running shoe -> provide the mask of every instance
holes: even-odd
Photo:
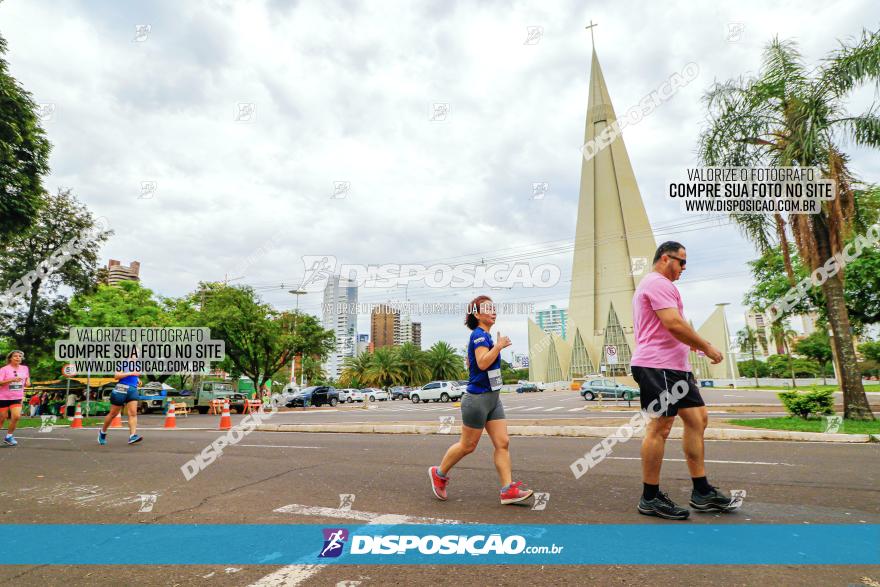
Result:
[[[4,438],[4,442],[6,445],[13,446],[17,446],[18,444],[17,440],[15,439],[13,435],[9,434],[7,434]]]
[[[674,520],[686,520],[689,516],[689,510],[676,505],[664,492],[658,492],[657,496],[653,499],[647,500],[642,496],[637,508],[640,514]]]
[[[135,434],[131,435],[128,441],[128,444],[133,444],[139,442],[143,440],[143,437],[139,435]]]
[[[447,500],[447,496],[446,487],[449,481],[449,477],[442,477],[437,474],[438,466],[431,466],[428,471],[431,482],[433,494],[440,500]]]
[[[102,445],[106,445],[107,441],[107,433],[103,431],[99,430],[98,439],[99,444]]]
[[[717,488],[712,487],[711,492],[705,495],[700,494],[695,488],[692,492],[689,504],[695,510],[704,512],[709,511],[731,511],[738,508],[733,507],[734,500]]]
[[[521,482],[512,482],[506,491],[502,491],[500,496],[502,504],[510,504],[520,502],[525,500],[532,496],[533,490],[529,489]]]

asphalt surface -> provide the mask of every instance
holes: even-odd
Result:
[[[97,445],[94,431],[57,428],[47,433],[23,429],[19,447],[0,449],[0,514],[4,523],[125,523],[324,524],[357,523],[324,516],[319,508],[339,508],[341,494],[355,494],[352,510],[457,520],[478,523],[533,524],[672,523],[637,515],[634,508],[641,488],[637,441],[617,446],[609,459],[577,481],[568,465],[591,448],[598,439],[550,438],[514,438],[511,445],[516,477],[549,496],[545,510],[500,505],[488,438],[452,472],[449,502],[435,501],[427,484],[426,467],[437,462],[453,439],[447,436],[317,434],[253,432],[189,482],[184,479],[179,467],[217,437],[219,432],[193,429],[146,430],[144,443],[126,446],[126,430],[112,430],[108,447]],[[0,585],[122,585],[339,585],[485,585],[645,585],[664,584],[713,585],[864,585],[863,578],[880,582],[880,567],[712,566],[366,566],[335,565],[322,568],[181,565],[160,567],[48,566],[0,566]],[[724,489],[747,489],[747,502],[734,515],[694,515],[686,524],[733,524],[880,523],[880,445],[716,441],[707,443],[709,479]],[[685,503],[691,486],[677,440],[668,443],[662,486],[677,502]],[[142,513],[143,495],[157,495],[151,511]],[[186,544],[172,544],[168,548],[185,549]],[[662,549],[658,549],[658,564],[663,562]],[[293,505],[283,514],[274,510]]]
[[[332,408],[328,406],[282,410],[272,416],[271,422],[283,424],[322,423],[353,423],[437,421],[444,416],[460,417],[460,408],[452,403],[424,402],[415,404],[408,400],[342,404]],[[577,419],[582,417],[614,419],[627,418],[638,408],[639,403],[604,399],[600,407],[599,401],[585,401],[576,391],[518,394],[503,394],[502,399],[507,417],[511,422],[540,419],[548,421]],[[785,411],[774,392],[703,388],[703,397],[709,407],[710,418],[758,418],[786,416]],[[217,428],[220,416],[195,414],[176,418],[177,426],[187,428]],[[139,417],[142,425],[148,427],[162,427],[165,416],[152,414]],[[876,411],[880,412],[880,394],[871,394],[870,399]],[[232,420],[236,424],[243,417],[233,413]]]

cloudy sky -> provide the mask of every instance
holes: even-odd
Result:
[[[48,188],[69,187],[99,216],[106,216],[116,234],[103,250],[103,259],[140,260],[143,285],[172,297],[193,290],[201,279],[254,285],[264,299],[282,310],[295,305],[288,291],[303,279],[302,255],[332,255],[341,263],[462,263],[506,257],[559,265],[562,276],[557,288],[492,291],[495,301],[567,305],[579,178],[590,60],[590,35],[583,27],[595,20],[596,47],[615,108],[621,114],[690,61],[699,64],[700,76],[637,125],[627,127],[623,135],[657,240],[676,238],[688,246],[688,273],[679,283],[688,316],[700,325],[718,302],[732,302],[728,315],[732,331],[743,326],[742,296],[751,283],[745,262],[757,254],[726,221],[692,223],[664,196],[665,184],[695,162],[696,139],[704,117],[699,98],[710,83],[757,71],[762,47],[775,35],[799,41],[805,59],[814,64],[842,40],[880,23],[880,4],[870,1],[695,4],[691,2],[396,2],[149,2],[5,0],[0,6],[0,31],[8,40],[10,70],[46,109],[45,127],[54,146]],[[476,291],[413,287],[394,290],[360,289],[360,301],[467,302]],[[422,317],[424,347],[442,339],[461,347],[467,336],[459,315]],[[849,147],[854,171],[865,180],[880,182],[880,157]],[[525,315],[500,316],[497,329],[513,338],[513,351],[526,352]],[[860,111],[876,97],[871,87],[852,96],[852,111]],[[319,314],[320,294],[303,296],[299,308]],[[532,199],[534,182],[549,183],[544,199]],[[448,104],[445,120],[433,114],[434,104]],[[332,198],[338,182],[348,182],[344,197]],[[363,315],[358,330],[369,332],[369,318]]]

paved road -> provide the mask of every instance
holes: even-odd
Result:
[[[444,416],[459,417],[460,408],[451,403],[413,403],[406,400],[375,402],[365,406],[361,403],[341,404],[335,408],[325,407],[281,411],[272,417],[272,423],[333,423],[423,421],[435,421]],[[502,397],[508,420],[569,420],[583,417],[612,419],[626,417],[638,405],[638,401],[631,402],[632,408],[628,408],[625,401],[604,401],[601,411],[597,401],[585,401],[574,391],[519,394],[506,394]],[[704,390],[704,397],[710,409],[710,417],[736,417],[749,418],[782,416],[786,414],[774,392]],[[216,428],[220,417],[194,414],[188,417],[177,417],[178,427]],[[144,426],[161,426],[164,420],[163,415],[140,416]],[[734,414],[724,410],[730,408],[739,409],[758,404],[753,412]],[[873,394],[876,409],[880,412],[880,395]],[[233,422],[240,420],[241,416],[233,415]]]
[[[346,521],[320,513],[339,506],[339,494],[355,494],[352,510],[460,520],[464,522],[554,524],[665,523],[635,514],[634,503],[640,489],[637,442],[617,446],[613,457],[577,481],[573,478],[568,465],[594,445],[597,439],[543,438],[514,438],[512,449],[517,475],[537,490],[550,494],[545,511],[499,505],[489,439],[453,473],[449,502],[435,501],[427,488],[426,467],[437,462],[452,439],[440,436],[252,433],[188,483],[178,467],[218,436],[218,432],[194,430],[150,431],[142,445],[124,446],[124,431],[112,431],[109,447],[97,446],[93,431],[57,429],[48,434],[23,430],[18,448],[0,450],[0,514],[4,523],[208,523],[337,524]],[[657,583],[699,585],[852,585],[867,577],[880,582],[880,567],[676,567],[664,566],[514,567],[371,567],[336,566],[317,569],[221,566],[137,567],[124,573],[117,568],[88,566],[68,567],[28,566],[0,567],[0,584],[179,585],[335,585],[342,581],[361,581],[360,585],[465,585],[478,584],[521,585],[652,585]],[[687,524],[822,523],[880,523],[880,445],[716,441],[708,443],[710,479],[721,487],[747,489],[749,498],[738,514],[696,516]],[[685,501],[690,484],[684,462],[670,459],[664,470],[664,487],[675,500]],[[142,493],[158,495],[153,511],[140,513]],[[680,443],[670,440],[666,457],[680,460]],[[168,548],[185,549],[186,544],[172,544]],[[286,514],[274,511],[290,505]],[[289,582],[272,582],[282,576]]]

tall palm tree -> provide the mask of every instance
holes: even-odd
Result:
[[[366,383],[367,373],[371,365],[373,354],[365,352],[353,357],[345,357],[343,364],[343,370],[339,379],[339,384],[349,387],[360,387]]]
[[[756,389],[759,385],[756,355],[755,351],[758,344],[758,339],[756,331],[748,325],[736,333],[738,347],[743,350],[750,353],[752,358],[752,364],[754,371]]]
[[[366,382],[371,385],[386,388],[390,386],[403,384],[404,378],[404,374],[396,353],[393,348],[386,347],[382,347],[374,351],[371,362],[365,373]]]
[[[427,352],[427,360],[432,379],[441,380],[456,380],[463,378],[463,357],[457,353],[453,347],[447,343],[442,341],[437,341]]]
[[[737,79],[714,85],[705,95],[710,125],[700,136],[699,157],[705,166],[796,166],[821,168],[824,176],[837,182],[837,198],[822,202],[819,214],[789,214],[787,220],[781,216],[734,215],[733,219],[747,237],[763,251],[776,239],[781,244],[789,280],[794,281],[787,241],[786,224],[790,228],[800,256],[813,271],[839,251],[851,233],[854,214],[853,179],[839,143],[847,141],[859,146],[880,147],[880,118],[874,105],[862,114],[850,115],[843,101],[857,88],[867,82],[880,82],[880,31],[863,31],[860,39],[846,43],[828,55],[818,67],[808,70],[794,42],[775,39],[764,49],[762,69],[756,79]],[[874,420],[861,380],[844,297],[843,271],[823,282],[822,287],[841,373],[845,418]]]
[[[794,330],[790,329],[786,323],[782,320],[777,320],[771,324],[771,335],[777,344],[783,351],[787,358],[793,387],[797,388],[795,373],[793,365],[793,358],[791,353],[792,349],[792,343],[796,338],[797,334]]]
[[[407,342],[397,348],[397,357],[404,375],[404,383],[407,385],[422,385],[430,379],[431,373],[428,367],[427,360],[425,353],[416,347],[413,343]]]

